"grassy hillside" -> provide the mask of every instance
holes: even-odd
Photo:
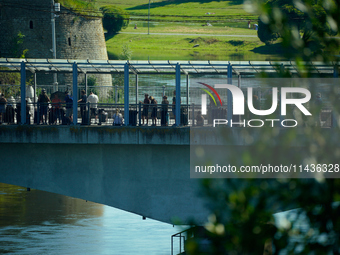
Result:
[[[135,60],[216,60],[224,61],[228,60],[274,60],[276,55],[258,54],[252,51],[254,49],[263,45],[256,37],[254,38],[227,37],[201,36],[187,36],[183,35],[179,36],[143,35],[133,34],[118,34],[107,41],[107,47],[110,59],[119,59],[122,52],[123,45],[127,46],[132,52],[132,59]]]
[[[251,51],[255,48],[263,45],[257,37],[257,31],[248,28],[248,20],[251,20],[253,25],[257,21],[257,16],[246,12],[243,8],[243,1],[237,0],[233,1],[187,0],[152,0],[150,6],[150,22],[148,22],[148,13],[149,5],[147,0],[97,0],[97,5],[101,6],[113,4],[126,10],[131,16],[129,26],[121,32],[135,33],[133,34],[118,34],[107,39],[107,48],[110,59],[119,59],[122,51],[122,46],[128,47],[132,52],[132,59],[149,60],[233,60],[237,59],[242,60],[259,60],[272,59],[273,57],[269,55],[262,55]],[[173,33],[169,35],[156,35],[152,33]],[[227,37],[215,36],[217,35],[230,35]],[[239,35],[247,35],[251,37],[242,37]],[[151,34],[147,35],[149,29]],[[136,25],[138,29],[134,29]]]
[[[244,11],[243,6],[243,1],[213,1],[205,0],[199,1],[195,0],[189,1],[191,0],[152,0],[150,6],[150,16],[152,20],[185,21],[194,21],[203,23],[207,21],[214,22],[232,20],[240,20],[257,19],[257,17]],[[143,17],[148,15],[148,11],[149,5],[147,0],[131,0],[127,1],[121,0],[97,0],[97,4],[102,6],[109,4],[116,5],[124,9],[130,13],[130,15]]]
[[[88,16],[98,16],[98,17],[102,16],[101,12],[98,11],[98,7],[95,3],[94,1],[88,0],[55,0],[55,2],[59,3],[63,6],[81,15]]]

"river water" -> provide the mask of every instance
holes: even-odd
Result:
[[[143,220],[140,216],[107,206],[82,200],[42,191],[35,190],[27,191],[26,188],[0,183],[0,254],[64,254],[120,254],[170,254],[171,248],[171,235],[177,233],[183,229],[179,227],[149,219]]]

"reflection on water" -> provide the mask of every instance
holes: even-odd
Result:
[[[148,219],[144,220],[139,216],[110,207],[82,200],[42,191],[34,190],[28,191],[24,188],[0,183],[0,254],[6,253],[15,254],[170,254],[170,236],[182,230],[171,225]]]

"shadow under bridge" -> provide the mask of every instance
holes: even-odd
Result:
[[[175,218],[181,219],[184,224],[194,215],[196,220],[203,222],[207,216],[203,206],[203,201],[197,196],[198,180],[190,178],[189,166],[190,162],[189,128],[165,128],[159,129],[124,127],[113,128],[103,127],[87,127],[67,126],[63,127],[39,126],[0,126],[1,151],[0,155],[1,167],[0,182],[56,193],[108,205],[146,217],[173,224]]]

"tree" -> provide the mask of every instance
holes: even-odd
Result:
[[[300,44],[304,47],[309,45],[313,53],[325,46],[320,44],[319,45],[318,40],[320,35],[335,35],[337,30],[332,21],[328,19],[330,13],[328,8],[324,1],[319,0],[315,1],[307,0],[308,1],[278,0],[270,0],[260,7],[264,12],[259,17],[259,25],[258,36],[261,41],[267,44],[280,37],[289,40],[282,43],[289,46],[292,40],[291,36],[297,37],[301,40]],[[334,2],[330,1],[328,2],[332,3]]]
[[[269,25],[264,23],[260,18],[258,21],[258,29],[257,33],[260,40],[266,44],[268,46],[278,39],[279,38],[279,34],[274,32],[273,33],[269,26]]]
[[[13,57],[18,58],[25,58],[26,54],[28,51],[28,49],[23,49],[22,46],[24,42],[25,35],[24,35],[20,30],[17,35],[12,40],[12,46],[11,53]]]
[[[340,178],[328,179],[321,173],[313,178],[299,179],[243,179],[207,179],[202,181],[201,194],[206,200],[211,216],[205,226],[210,243],[210,247],[202,248],[202,240],[198,238],[191,238],[186,242],[187,254],[332,254],[340,254]],[[254,3],[252,10],[261,11],[260,19],[267,25],[267,34],[279,33],[282,40],[283,47],[290,50],[290,56],[301,77],[316,76],[308,65],[308,61],[316,60],[326,63],[336,60],[340,44],[338,40],[328,35],[337,33],[340,25],[340,0],[319,2],[319,1],[305,1],[294,1],[294,5],[286,6],[287,0],[280,7],[266,8],[269,6]],[[317,163],[326,162],[326,167],[333,162],[339,162],[336,154],[340,152],[337,139],[340,135],[340,131],[338,127],[328,130],[318,127],[308,125],[304,127],[285,130],[273,130],[266,128],[259,128],[255,135],[245,128],[241,135],[255,141],[244,151],[230,151],[229,158],[240,161],[245,165],[259,165],[269,161],[277,165],[285,165],[294,162],[310,162],[303,165],[304,171],[316,171],[321,169]],[[338,86],[324,88],[321,84],[316,84],[311,91],[313,97],[317,91],[323,90],[322,97],[327,100],[327,105],[332,111],[333,115],[339,117],[340,110]],[[272,216],[279,208],[284,210],[295,209],[288,212],[285,224],[279,226]],[[309,42],[318,40],[323,50],[313,51],[313,45]],[[271,243],[270,253],[263,253],[265,243]],[[317,113],[317,107],[310,106],[310,110],[313,116]],[[339,164],[335,164],[337,176],[340,171]],[[339,80],[333,79],[337,85]],[[335,66],[338,73],[339,68]]]
[[[115,6],[109,5],[111,6],[104,6],[100,8],[103,13],[103,28],[107,30],[108,34],[113,34],[118,32],[122,29],[126,28],[128,26],[129,22],[129,15],[127,12],[120,8]]]
[[[26,54],[28,51],[28,49],[23,49],[22,44],[23,46],[25,36],[19,31],[17,35],[12,40],[11,56],[15,58],[25,58]],[[16,72],[5,72],[9,70],[9,69],[5,67],[1,67],[0,70],[0,84],[12,85],[15,84],[20,84],[20,74]],[[18,94],[20,90],[20,88],[10,86],[12,87],[4,87],[2,92],[7,96],[14,96]],[[2,73],[1,71],[2,69],[3,71]]]

